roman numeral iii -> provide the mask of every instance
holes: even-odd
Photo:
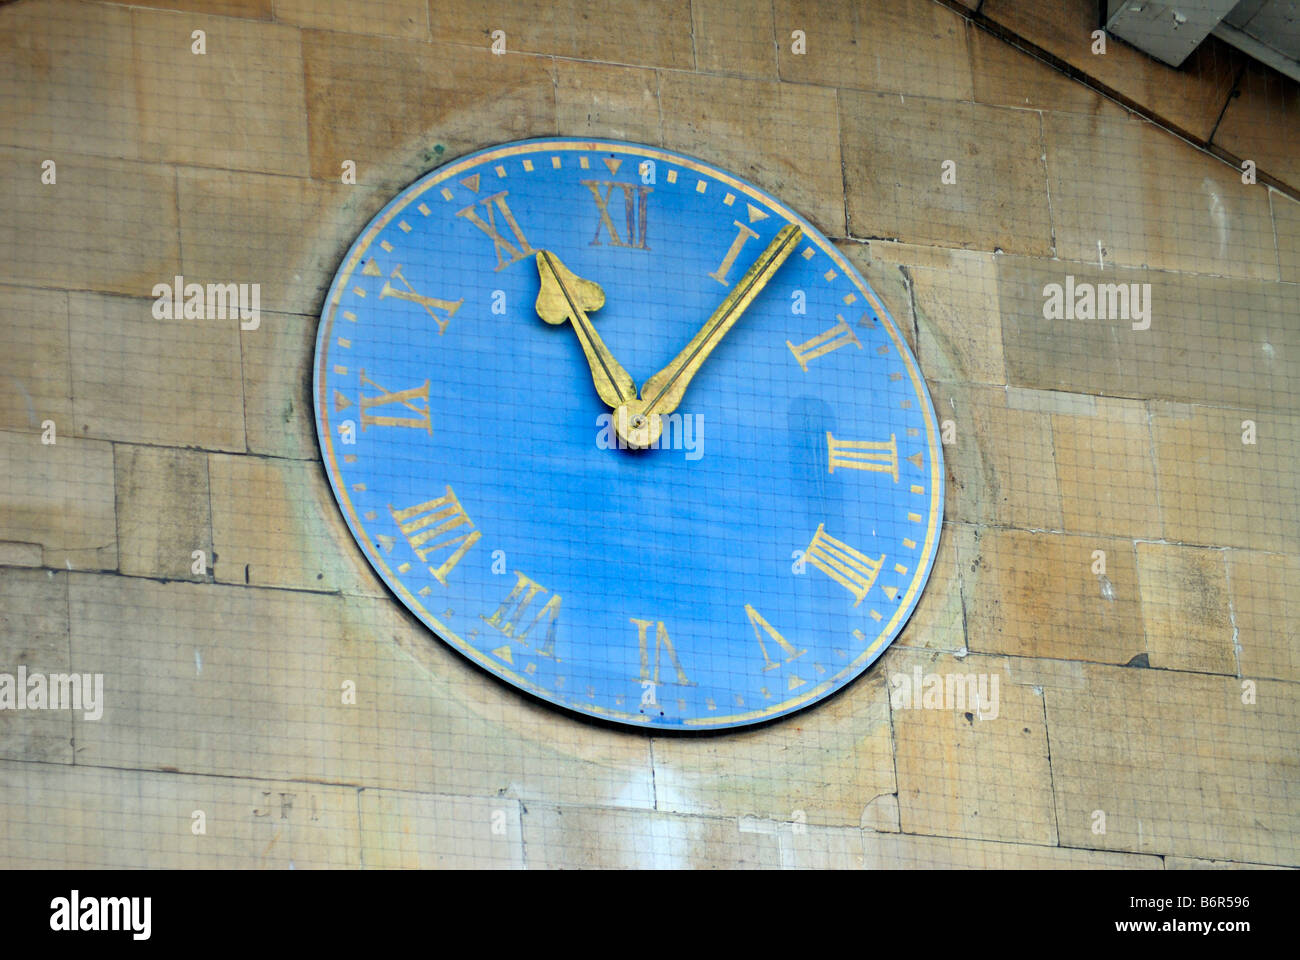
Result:
[[[899,473],[896,435],[892,433],[889,440],[880,442],[862,441],[852,441],[834,438],[831,432],[827,430],[826,435],[829,457],[828,472],[833,474],[836,468],[882,472],[890,475],[895,483],[899,481]]]

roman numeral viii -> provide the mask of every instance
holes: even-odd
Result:
[[[447,486],[445,496],[399,510],[389,505],[390,513],[410,546],[422,562],[429,562],[430,555],[451,551],[437,566],[429,566],[430,573],[445,587],[448,575],[481,536],[451,488]]]

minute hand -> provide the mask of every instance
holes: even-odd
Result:
[[[646,414],[669,414],[678,406],[689,383],[712,351],[741,316],[802,239],[802,230],[791,223],[783,228],[749,268],[742,278],[687,345],[670,364],[648,379],[641,389],[642,411]]]

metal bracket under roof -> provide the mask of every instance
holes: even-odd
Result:
[[[1300,0],[1108,0],[1106,30],[1165,63],[1177,67],[1211,33],[1257,60],[1300,82]]]

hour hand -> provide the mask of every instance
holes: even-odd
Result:
[[[636,398],[636,387],[631,377],[612,355],[595,330],[587,314],[601,308],[605,302],[604,292],[598,284],[574,275],[551,251],[541,250],[536,255],[541,287],[536,302],[537,313],[543,321],[552,324],[571,322],[587,360],[598,395],[613,410]]]

